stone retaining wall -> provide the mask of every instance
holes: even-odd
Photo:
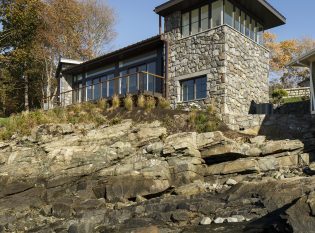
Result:
[[[288,96],[286,98],[303,97],[309,97],[310,95],[310,88],[308,87],[305,87],[301,88],[297,88],[285,89],[286,92],[287,90]]]

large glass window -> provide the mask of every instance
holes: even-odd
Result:
[[[212,27],[214,27],[222,25],[222,21],[223,5],[223,0],[219,0],[212,3]]]
[[[191,34],[195,34],[199,32],[199,9],[199,8],[192,11],[191,12]]]
[[[254,20],[252,18],[250,28],[250,38],[253,40],[255,40],[255,24],[256,24]]]
[[[203,76],[198,78],[182,81],[181,84],[181,100],[184,101],[188,101],[206,98],[207,96],[207,77],[205,76]]]
[[[206,6],[201,7],[201,30],[204,31],[208,29],[209,27],[209,5],[204,5]]]
[[[258,43],[262,45],[263,43],[263,27],[259,24],[257,24],[257,41],[256,39],[257,43]]]
[[[185,36],[189,36],[190,32],[190,13],[188,12],[182,15],[182,35]]]
[[[232,28],[234,23],[233,15],[234,7],[231,2],[227,0],[225,1],[224,10],[224,23],[231,26]]]

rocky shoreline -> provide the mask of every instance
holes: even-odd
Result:
[[[96,128],[91,125],[80,126],[68,125],[43,125],[33,130],[32,136],[13,139],[7,142],[0,142],[0,232],[69,232],[73,233],[102,232],[134,232],[138,233],[153,232],[311,232],[315,230],[315,167],[313,163],[315,142],[314,131],[307,132],[308,137],[303,140],[287,140],[269,141],[263,136],[232,139],[226,137],[222,132],[202,133],[182,133],[170,135],[158,121],[152,123],[136,124],[128,119],[116,125],[106,125]]]

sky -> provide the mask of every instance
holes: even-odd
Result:
[[[134,43],[158,34],[158,16],[153,11],[155,7],[167,1],[165,0],[105,0],[116,11],[117,17],[117,22],[115,27],[117,34],[117,38],[113,41],[111,49],[117,49]],[[278,40],[292,39],[294,38],[311,37],[315,39],[315,28],[314,24],[315,20],[315,13],[314,15],[315,4],[315,0],[268,0],[270,4],[274,6],[279,11],[287,18],[287,24],[270,30],[278,35]]]

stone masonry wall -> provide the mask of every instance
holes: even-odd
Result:
[[[169,76],[168,85],[169,97],[173,106],[176,107],[180,102],[180,81],[183,80],[196,77],[203,75],[207,75],[208,79],[207,86],[208,97],[203,100],[193,101],[202,107],[211,104],[219,114],[248,114],[252,102],[259,103],[264,103],[269,102],[268,89],[269,52],[264,48],[228,26],[221,26],[188,37],[182,38],[180,31],[180,12],[176,12],[165,18],[165,33],[162,37],[169,42]]]
[[[269,83],[268,79],[269,73],[269,51],[232,28],[224,25],[225,39],[225,58],[227,63],[226,72],[226,104],[227,108],[225,114],[246,114],[250,113],[251,104],[256,103],[269,103]]]

